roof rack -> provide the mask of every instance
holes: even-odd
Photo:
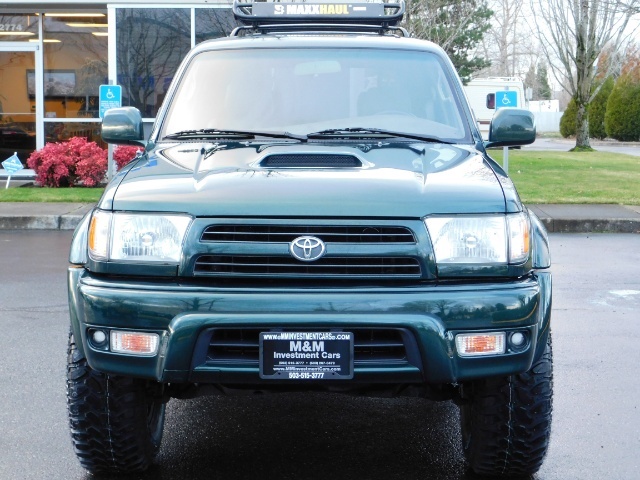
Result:
[[[396,3],[371,2],[363,3],[351,3],[338,0],[327,0],[323,2],[289,1],[248,1],[234,0],[233,12],[237,20],[241,22],[246,26],[236,28],[231,35],[237,37],[241,30],[280,31],[308,30],[321,31],[374,31],[381,33],[387,30],[399,31],[403,36],[408,36],[406,30],[395,26],[402,20],[405,10],[404,0],[400,0]]]

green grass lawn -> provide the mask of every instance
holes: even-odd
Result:
[[[509,172],[524,203],[546,203],[579,204],[583,203],[640,205],[640,157],[598,151],[592,152],[570,152],[515,150],[509,151]],[[490,154],[498,163],[502,164],[503,150],[490,150]]]
[[[81,187],[69,188],[28,188],[24,187],[4,189],[4,182],[0,188],[0,202],[59,202],[96,203],[102,194],[104,188],[85,188]]]
[[[509,173],[525,203],[601,203],[640,205],[640,157],[603,152],[575,152],[509,150]],[[5,189],[0,187],[0,202],[69,202],[96,203],[102,194],[102,188],[13,188]],[[502,149],[490,150],[490,154],[498,163],[502,164]]]

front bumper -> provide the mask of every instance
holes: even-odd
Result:
[[[212,360],[207,352],[220,332],[241,332],[244,338],[254,338],[259,331],[280,330],[332,330],[355,331],[357,337],[385,332],[400,339],[404,353],[396,356],[375,355],[355,361],[353,380],[339,380],[354,384],[443,384],[490,376],[507,375],[527,371],[545,346],[549,328],[551,301],[551,274],[545,271],[516,281],[417,285],[399,287],[291,288],[210,287],[187,283],[115,279],[92,275],[83,268],[69,267],[68,276],[71,323],[74,335],[82,340],[82,348],[90,366],[100,371],[176,383],[210,383],[241,388],[248,385],[277,386],[282,380],[261,380],[256,353],[249,344],[242,355],[229,355],[219,360]],[[160,334],[159,353],[152,357],[140,357],[113,353],[93,348],[86,336],[90,328],[131,330],[153,332]],[[510,331],[528,332],[528,346],[520,351],[482,357],[461,357],[456,353],[455,334],[464,332]]]

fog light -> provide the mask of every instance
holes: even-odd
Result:
[[[115,331],[111,331],[111,351],[117,353],[121,353],[146,356],[151,356],[156,354],[159,342],[159,335],[154,333]]]
[[[93,330],[92,338],[95,344],[97,345],[101,345],[106,341],[107,337],[106,333],[104,331],[100,330],[95,330],[94,332]]]
[[[95,349],[102,350],[108,350],[108,331],[97,329],[89,329],[87,332],[88,341],[91,347]]]
[[[505,332],[492,332],[486,333],[460,334],[455,338],[458,355],[463,357],[470,356],[476,356],[500,354],[505,353]]]
[[[516,332],[511,335],[510,339],[510,343],[515,347],[520,347],[524,344],[525,340],[525,335],[520,332]]]

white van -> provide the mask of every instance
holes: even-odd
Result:
[[[483,138],[487,139],[490,123],[496,108],[496,103],[499,108],[503,106],[507,107],[528,108],[525,96],[525,91],[523,81],[517,77],[487,77],[485,78],[477,78],[470,81],[464,88],[470,104],[480,128]],[[515,96],[511,95],[501,98],[496,99],[496,92],[505,92],[516,91]]]

